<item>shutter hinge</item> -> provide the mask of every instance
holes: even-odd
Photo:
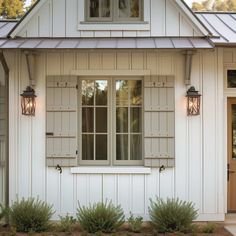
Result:
[[[78,85],[77,83],[76,88],[78,91]]]

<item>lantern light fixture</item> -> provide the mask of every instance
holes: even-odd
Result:
[[[196,91],[194,86],[191,86],[188,90],[186,95],[187,99],[187,115],[190,116],[195,116],[200,114],[200,101],[201,93],[200,95],[198,91]]]
[[[30,86],[27,86],[26,90],[21,94],[21,101],[22,115],[31,116],[35,116],[36,101],[36,97],[34,89]]]

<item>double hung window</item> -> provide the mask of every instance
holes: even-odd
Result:
[[[80,90],[79,103],[80,125],[79,129],[80,137],[80,164],[123,165],[143,165],[142,155],[143,157],[142,138],[142,106],[143,102],[142,93],[142,80],[137,78],[127,79],[114,78],[104,79],[82,78],[79,80]]]
[[[140,0],[89,0],[84,2],[88,5],[86,5],[87,11],[87,20],[92,21],[140,21],[142,18],[142,1]]]

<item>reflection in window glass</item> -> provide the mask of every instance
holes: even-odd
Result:
[[[236,70],[228,70],[227,73],[227,87],[230,88],[236,88]]]
[[[105,80],[96,80],[95,84],[96,96],[96,105],[107,105],[107,89],[108,89],[107,85],[107,81]]]
[[[124,18],[130,17],[129,16],[129,0],[119,0],[119,17]]]
[[[96,135],[96,154],[95,156],[96,160],[107,160],[107,135]]]
[[[82,159],[85,160],[93,160],[94,158],[94,140],[93,135],[83,134],[82,137]]]
[[[89,7],[90,11],[90,17],[99,17],[99,0],[90,0],[90,9]]]
[[[116,135],[116,159],[119,160],[128,160],[128,136],[127,134],[125,135]]]
[[[139,133],[138,135],[134,134],[135,135],[131,135],[130,140],[130,159],[133,160],[142,160],[142,143],[141,141],[142,137]]]
[[[116,146],[116,160],[142,160],[142,147],[141,143],[142,139],[142,80],[117,80],[116,83]]]
[[[93,131],[94,117],[94,113],[93,108],[87,107],[86,108],[82,108],[82,132],[87,133],[92,133]]]
[[[110,17],[110,0],[101,0],[101,17]]]
[[[82,83],[82,105],[93,105],[94,103],[94,82],[92,81],[87,80],[83,80]]]
[[[130,17],[139,17],[139,6],[140,8],[139,4],[139,0],[130,0],[131,2],[130,6],[131,5],[130,9],[131,7],[130,13]]]
[[[101,107],[103,108],[98,107],[100,108],[96,108],[96,132],[101,133],[106,133],[107,131],[107,108]]]

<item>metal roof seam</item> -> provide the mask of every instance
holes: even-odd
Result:
[[[229,40],[220,33],[209,21],[202,13],[201,15],[208,24],[218,33],[221,37],[222,38],[227,42],[229,42]]]
[[[219,14],[215,14],[216,17],[228,28],[235,33],[236,33],[236,30],[235,30],[227,24],[226,25],[225,21],[222,20],[218,15]]]

